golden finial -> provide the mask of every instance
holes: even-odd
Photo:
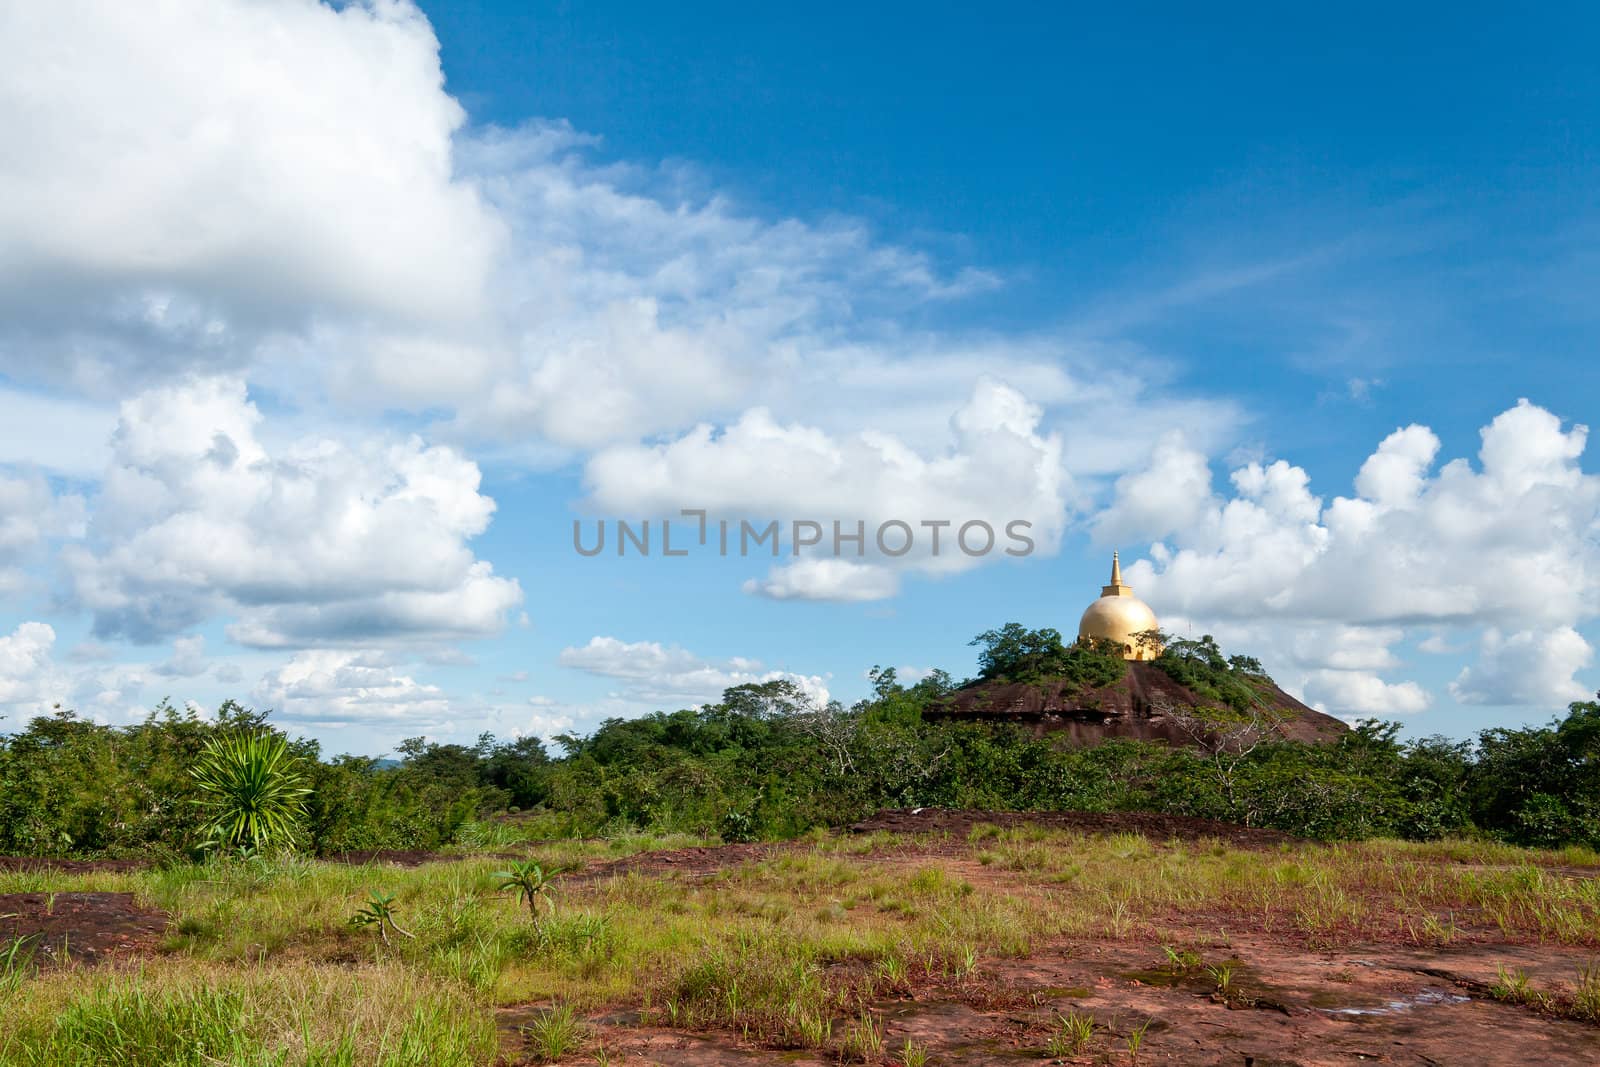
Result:
[[[1102,596],[1132,596],[1132,589],[1123,583],[1120,570],[1120,562],[1118,553],[1114,551],[1111,581],[1107,586],[1103,587]]]

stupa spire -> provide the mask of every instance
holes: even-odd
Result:
[[[1120,570],[1120,562],[1118,553],[1114,551],[1111,578],[1110,584],[1103,587],[1102,596],[1132,596],[1132,589],[1123,583]]]

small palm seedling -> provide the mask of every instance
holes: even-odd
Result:
[[[909,986],[909,972],[905,962],[893,954],[884,956],[879,962],[877,970],[878,977],[885,986],[894,991],[899,991]]]
[[[209,811],[208,831],[213,843],[227,849],[246,847],[257,851],[270,844],[290,844],[305,813],[305,797],[311,792],[284,737],[268,732],[213,737],[190,770],[202,796],[196,801]]]
[[[1061,1028],[1066,1036],[1071,1054],[1075,1055],[1087,1047],[1093,1038],[1096,1026],[1092,1015],[1085,1013],[1081,1014],[1073,1012],[1063,1017],[1061,1021]]]
[[[535,928],[539,925],[539,901],[543,901],[548,912],[553,915],[556,908],[552,894],[552,878],[567,868],[554,868],[548,871],[535,861],[526,861],[512,864],[509,870],[495,872],[493,877],[500,881],[499,891],[514,891],[520,899],[526,903]]]
[[[366,904],[355,912],[349,919],[350,925],[357,927],[376,926],[384,943],[391,944],[386,930],[391,929],[396,933],[409,938],[415,938],[414,934],[400,927],[394,917],[395,909],[395,895],[372,891]]]
[[[1448,944],[1453,941],[1459,932],[1452,913],[1443,920],[1435,915],[1428,915],[1424,920],[1420,933],[1413,932],[1414,939],[1425,942],[1437,944]]]
[[[1496,999],[1518,1004],[1535,1003],[1540,995],[1533,990],[1527,973],[1520,968],[1514,971],[1509,971],[1502,965],[1497,968],[1497,980],[1490,988],[1490,992]]]
[[[790,1034],[802,1047],[821,1048],[827,1045],[832,1039],[832,1020],[825,1014],[812,1010],[800,1010],[798,1005],[790,1004],[791,1017],[787,1027]]]

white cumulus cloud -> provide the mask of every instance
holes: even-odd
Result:
[[[55,630],[43,622],[23,622],[9,635],[0,636],[0,706],[37,705],[48,688],[48,677],[51,670],[51,654],[55,641]]]
[[[596,636],[583,646],[568,647],[560,653],[559,662],[568,667],[626,683],[622,696],[636,702],[675,703],[706,703],[719,698],[723,690],[742,684],[784,680],[794,683],[814,701],[825,704],[829,697],[824,677],[767,669],[757,660],[738,658],[717,662],[704,659],[680,647],[647,641],[625,642],[611,636]]]
[[[81,535],[84,519],[84,500],[75,494],[56,495],[43,475],[35,471],[9,473],[0,467],[0,595],[12,595],[22,591],[26,581],[23,565],[33,560],[51,538]]]
[[[58,704],[97,721],[129,722],[147,711],[138,704],[144,681],[142,670],[133,665],[103,664],[66,668],[54,661],[56,630],[45,622],[25,621],[8,634],[0,633],[0,715],[11,719],[10,728],[18,727],[29,717],[51,714]]]
[[[1417,626],[1424,651],[1443,651],[1446,632],[1482,633],[1479,663],[1462,672],[1451,692],[1469,703],[1544,704],[1573,699],[1585,689],[1573,676],[1589,664],[1589,647],[1575,627],[1600,613],[1600,477],[1581,470],[1587,427],[1564,428],[1557,415],[1523,400],[1483,427],[1477,466],[1458,458],[1434,469],[1441,443],[1428,428],[1414,425],[1397,430],[1380,443],[1355,476],[1355,495],[1325,501],[1312,493],[1306,471],[1282,461],[1248,464],[1233,471],[1231,497],[1213,491],[1201,456],[1174,442],[1156,455],[1148,472],[1121,479],[1104,526],[1155,539],[1149,558],[1130,565],[1125,573],[1158,610],[1263,637],[1273,655],[1304,670],[1299,682],[1335,711],[1420,710],[1423,692],[1383,682],[1376,672],[1401,666],[1394,648]],[[1294,622],[1300,635],[1288,642],[1262,618]],[[1159,475],[1183,471],[1176,488]]]
[[[1477,662],[1463,669],[1450,686],[1451,694],[1462,703],[1484,705],[1531,705],[1558,706],[1592,697],[1594,691],[1575,681],[1574,674],[1593,663],[1593,650],[1584,637],[1568,626],[1545,632],[1523,631],[1507,634],[1492,626],[1482,634]]]
[[[288,662],[264,675],[251,694],[260,706],[272,708],[276,718],[309,725],[337,727],[376,722],[402,723],[409,728],[438,729],[451,723],[451,705],[445,693],[436,686],[421,683],[395,669],[385,653],[368,650],[311,649],[298,653]]]
[[[272,710],[273,719],[309,729],[352,750],[374,753],[391,748],[399,737],[421,735],[431,740],[472,743],[484,731],[501,737],[550,736],[573,725],[567,709],[539,699],[512,701],[485,699],[473,693],[452,693],[417,677],[411,666],[394,654],[383,650],[318,648],[301,651],[263,675],[250,693],[256,707]]]
[[[0,155],[0,307],[6,308],[10,343],[0,339],[0,364],[19,374],[62,374],[81,385],[135,379],[163,365],[239,358],[232,334],[301,321],[325,311],[427,321],[457,321],[478,312],[504,230],[475,187],[456,176],[452,138],[467,116],[444,90],[436,37],[423,14],[407,0],[376,0],[332,6],[310,0],[177,0],[151,5],[98,0],[0,6],[0,136],[12,149]],[[49,365],[30,361],[28,341],[50,334],[66,339]]]
[[[258,433],[263,418],[238,379],[211,377],[153,389],[124,402],[113,444],[114,461],[102,482],[86,542],[63,551],[78,602],[94,613],[97,634],[151,641],[220,614],[236,618],[228,633],[237,642],[264,647],[481,636],[497,632],[521,598],[521,588],[475,557],[465,542],[485,530],[496,505],[479,491],[479,469],[455,451],[418,440],[369,440],[353,447],[327,438],[299,439],[270,452]]]
[[[742,588],[745,592],[780,600],[794,599],[843,602],[880,600],[895,596],[899,590],[899,577],[895,570],[887,566],[832,558],[807,558],[788,564],[773,567],[764,579],[747,579]]]
[[[1268,613],[1360,623],[1561,624],[1595,614],[1600,605],[1600,553],[1593,535],[1600,520],[1600,476],[1585,474],[1577,464],[1588,431],[1582,425],[1563,432],[1558,417],[1523,400],[1483,428],[1479,471],[1460,458],[1429,475],[1438,440],[1424,427],[1408,427],[1388,436],[1361,468],[1355,497],[1338,497],[1326,506],[1310,492],[1306,472],[1286,463],[1252,464],[1233,472],[1234,498],[1209,497],[1201,522],[1153,549],[1151,561],[1138,562],[1131,572],[1153,595],[1188,612],[1222,616]]]
[[[152,668],[152,672],[163,677],[178,678],[196,677],[207,672],[211,667],[204,654],[205,640],[200,634],[176,638],[173,644],[173,654],[169,660]]]
[[[1431,696],[1415,681],[1386,682],[1374,672],[1355,670],[1324,670],[1314,672],[1305,684],[1305,698],[1314,707],[1346,716],[1386,716],[1413,714],[1426,710],[1431,703]]]
[[[808,425],[782,423],[760,408],[719,431],[706,424],[662,445],[614,446],[595,455],[585,469],[591,507],[611,514],[677,516],[682,509],[704,509],[713,517],[748,519],[758,530],[775,520],[787,542],[798,520],[819,523],[823,540],[796,563],[778,564],[765,581],[752,580],[746,589],[772,596],[848,600],[890,596],[898,589],[896,571],[908,567],[926,573],[948,573],[1007,558],[1006,551],[1054,553],[1066,521],[1067,477],[1059,438],[1040,430],[1041,410],[1006,384],[984,379],[950,421],[948,444],[936,453],[919,452],[893,436],[871,431],[840,437]],[[1013,521],[1032,524],[1015,532],[1032,540],[1032,548],[1006,534]],[[840,538],[836,554],[833,523],[838,522],[842,536],[863,532],[860,544]],[[994,538],[973,526],[962,551],[961,526],[985,522]]]

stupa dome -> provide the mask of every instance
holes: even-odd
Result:
[[[1101,597],[1092,603],[1082,616],[1079,628],[1079,640],[1110,640],[1121,646],[1126,660],[1151,660],[1159,654],[1159,648],[1141,644],[1137,638],[1139,634],[1160,629],[1157,617],[1149,606],[1133,595],[1132,589],[1121,582],[1120,561],[1114,552],[1111,583],[1103,588]]]

